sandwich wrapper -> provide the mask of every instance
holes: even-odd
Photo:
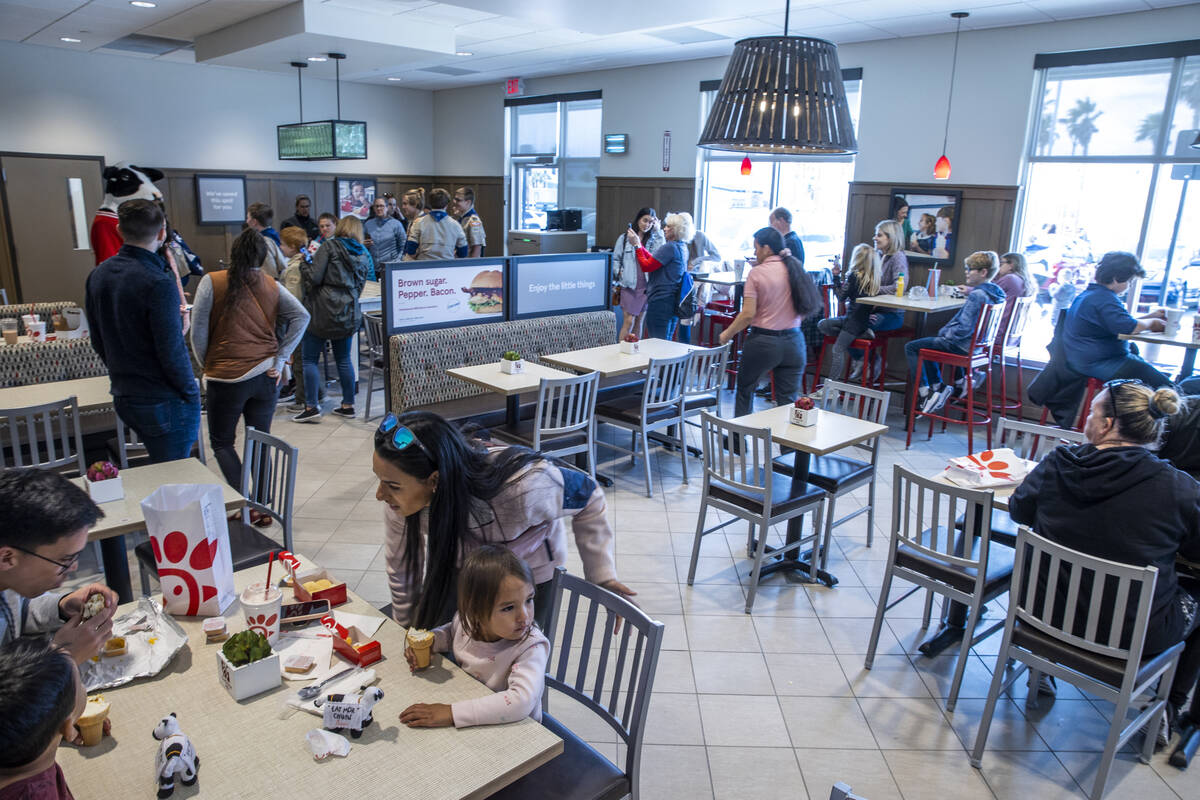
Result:
[[[164,614],[161,606],[149,598],[139,598],[135,609],[113,619],[113,636],[125,637],[126,643],[126,654],[114,657],[102,657],[97,660],[87,660],[79,667],[85,689],[89,692],[120,686],[138,678],[154,676],[163,670],[188,641],[188,635],[170,615]]]
[[[310,682],[315,677],[331,674],[329,667],[333,652],[332,634],[319,625],[299,631],[282,631],[276,644],[272,646],[272,651],[279,656],[280,671],[285,680]],[[312,656],[316,664],[310,672],[304,674],[288,672],[283,668],[288,656]],[[338,669],[345,668],[339,664]]]
[[[975,489],[1017,485],[1021,483],[1031,468],[1031,463],[1021,458],[1010,448],[993,449],[963,457],[950,459],[944,474],[947,480],[957,485]]]

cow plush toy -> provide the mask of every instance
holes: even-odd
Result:
[[[139,167],[122,162],[104,169],[105,195],[103,202],[93,219],[90,232],[90,238],[96,265],[117,253],[123,242],[117,228],[118,221],[117,210],[121,203],[133,199],[144,199],[161,202],[163,196],[153,183],[165,176],[157,169]]]

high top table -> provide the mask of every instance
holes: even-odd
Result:
[[[7,409],[26,407],[59,401],[75,395],[80,413],[112,408],[113,400],[110,390],[110,378],[106,375],[95,377],[39,383],[0,389],[0,408]]]
[[[892,294],[858,298],[858,302],[884,309],[918,312],[914,338],[923,338],[928,314],[959,308],[965,304],[965,298],[942,296],[936,298],[916,299],[908,297],[897,297]]]
[[[1173,334],[1162,332],[1157,333],[1148,331],[1138,333],[1118,336],[1123,340],[1130,340],[1153,345],[1171,346],[1185,348],[1183,359],[1176,382],[1180,382],[1193,375],[1197,351],[1200,347],[1200,341],[1193,341],[1193,314],[1181,320],[1180,328]]]
[[[218,683],[217,644],[207,645],[200,618],[177,618],[190,640],[161,674],[101,692],[111,704],[112,736],[91,748],[60,747],[57,758],[76,797],[152,797],[155,787],[152,768],[159,744],[150,733],[161,718],[175,711],[183,732],[190,737],[201,763],[196,787],[176,787],[176,797],[247,798],[392,798],[396,800],[472,800],[486,797],[561,753],[562,740],[529,718],[510,724],[462,728],[415,729],[400,724],[398,714],[414,702],[447,703],[489,695],[491,691],[443,656],[434,653],[431,668],[411,675],[403,655],[405,630],[386,618],[374,638],[381,643],[384,659],[371,665],[384,696],[373,710],[373,723],[355,740],[348,757],[315,762],[304,740],[307,732],[324,726],[320,717],[301,711],[281,713],[284,698],[308,682],[284,680],[281,686],[237,703]],[[265,564],[235,573],[237,590],[265,578]],[[349,602],[336,609],[379,618],[379,612],[350,592]],[[246,627],[236,600],[225,612],[231,634]],[[313,566],[311,559],[299,556],[304,566]],[[284,601],[292,601],[291,592],[284,589]],[[335,654],[334,663],[349,665]]]

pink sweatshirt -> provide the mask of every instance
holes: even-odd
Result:
[[[490,696],[453,703],[451,707],[455,726],[459,728],[477,725],[511,723],[528,716],[541,722],[541,702],[550,647],[549,641],[536,626],[523,641],[518,642],[502,639],[495,642],[486,642],[472,639],[465,633],[457,612],[451,622],[433,630],[435,636],[433,650],[439,652],[452,651],[461,668],[494,691]]]
[[[613,531],[606,518],[604,492],[584,473],[540,459],[514,476],[482,511],[482,518],[472,517],[463,540],[463,559],[474,543],[498,544],[509,548],[529,565],[538,584],[551,580],[555,566],[565,565],[567,550],[565,518],[571,517],[575,542],[581,558],[586,579],[598,584],[617,577],[613,557]],[[391,592],[394,618],[401,625],[408,626],[413,594],[421,585],[410,586],[405,568],[406,518],[384,505],[386,567]],[[420,552],[418,560],[418,575],[424,574],[429,508],[420,512]]]

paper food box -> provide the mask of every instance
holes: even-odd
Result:
[[[306,602],[312,600],[329,600],[331,608],[347,602],[347,588],[345,583],[335,578],[325,569],[304,571],[297,571],[294,576],[293,588],[295,599],[300,602]]]
[[[359,667],[364,667],[382,659],[382,653],[381,646],[377,640],[370,639],[361,630],[354,626],[348,628],[337,623],[333,616],[329,615],[321,619],[321,623],[333,634],[333,646],[336,653]]]
[[[269,656],[239,667],[234,667],[219,649],[217,655],[218,675],[221,685],[230,693],[234,700],[239,701],[273,689],[282,683],[279,656],[274,653]]]

